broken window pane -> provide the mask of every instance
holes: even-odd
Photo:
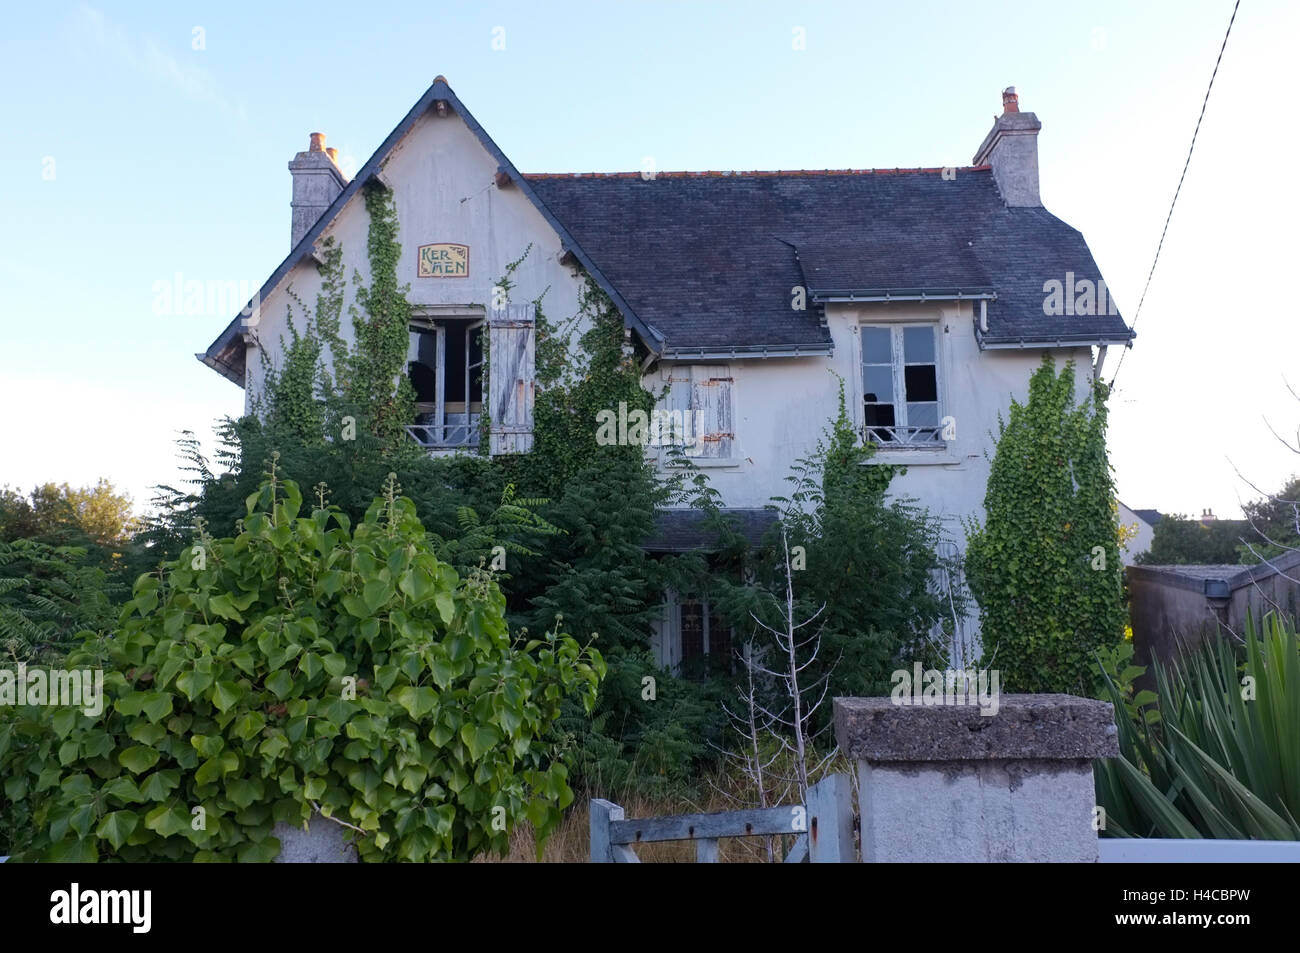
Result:
[[[907,402],[924,401],[934,401],[938,400],[936,366],[931,365],[907,365],[904,370],[906,396]],[[909,426],[916,423],[909,418]]]

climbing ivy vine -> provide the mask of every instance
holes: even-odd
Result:
[[[347,293],[341,247],[330,237],[321,242],[321,289],[312,310],[291,290],[287,318],[288,339],[280,338],[280,365],[273,365],[266,351],[262,350],[263,386],[253,408],[271,424],[285,427],[295,437],[311,444],[339,435],[341,418],[349,415],[390,451],[409,450],[404,428],[414,417],[414,394],[407,373],[410,317],[409,285],[398,285],[397,269],[401,254],[396,208],[391,192],[374,182],[362,190],[369,221],[367,245],[369,284],[355,268],[353,272],[354,299],[348,308],[353,334],[351,344],[341,336],[341,315]],[[295,318],[295,307],[301,314],[301,330]]]
[[[1031,377],[1027,402],[1012,401],[1008,419],[1000,422],[1000,432],[984,503],[986,515],[983,525],[968,527],[967,580],[980,608],[986,666],[1001,669],[1004,689],[1017,692],[1069,692],[1092,697],[1097,687],[1096,651],[1116,644],[1123,638],[1125,615],[1112,475],[1105,444],[1107,414],[1105,385],[1095,383],[1090,398],[1076,406],[1074,364],[1067,364],[1058,375],[1049,355]]]

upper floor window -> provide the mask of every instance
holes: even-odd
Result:
[[[482,407],[482,379],[483,357],[481,343],[482,321],[441,320],[437,321],[413,321],[410,330],[408,360],[408,372],[415,397],[416,420],[406,429],[415,440],[425,447],[456,447],[477,445],[479,433],[479,417]]]
[[[861,327],[864,438],[877,444],[898,447],[942,445],[939,375],[939,327],[934,324],[905,324],[885,326],[865,326]]]
[[[488,450],[491,455],[530,453],[533,443],[533,417],[536,379],[535,358],[535,306],[508,304],[485,315],[480,307],[448,305],[421,305],[414,308],[409,330],[408,373],[415,400],[416,420],[405,428],[414,441],[434,451],[477,446],[482,415],[487,413]]]
[[[664,364],[661,374],[670,388],[661,405],[654,410],[650,425],[650,440],[653,447],[658,447],[661,461],[670,459],[669,447],[684,446],[684,454],[699,463],[705,461],[731,461],[735,455],[735,439],[733,419],[734,379],[728,365],[704,365]]]

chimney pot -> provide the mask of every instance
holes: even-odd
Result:
[[[1003,113],[995,118],[992,128],[977,151],[973,160],[974,166],[989,164],[1003,200],[1009,207],[1041,207],[1037,149],[1037,136],[1041,126],[1034,112],[1020,112],[1015,87],[1008,87],[1003,90]]]
[[[325,147],[325,133],[311,133],[308,150],[297,153],[288,165],[292,180],[292,198],[291,247],[296,247],[329,207],[348,183],[337,163],[337,149]]]

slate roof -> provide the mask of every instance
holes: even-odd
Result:
[[[945,179],[939,169],[737,173],[659,173],[651,180],[636,174],[524,175],[542,202],[560,220],[642,319],[664,335],[666,351],[828,346],[830,338],[815,309],[792,311],[792,287],[803,284],[818,298],[927,292],[934,295],[996,293],[988,308],[988,332],[981,335],[981,345],[1126,342],[1132,334],[1119,315],[1045,316],[1043,284],[1049,280],[1098,280],[1101,275],[1081,234],[1044,209],[1006,207],[988,166],[958,169],[954,178]]]
[[[378,176],[384,161],[421,115],[441,100],[461,117],[508,177],[536,207],[652,351],[668,356],[710,352],[761,353],[766,349],[825,354],[831,342],[820,311],[811,300],[806,311],[792,310],[792,288],[805,286],[813,299],[891,294],[997,294],[988,306],[988,332],[976,332],[982,347],[1127,342],[1133,335],[1119,316],[1045,316],[1043,282],[1072,274],[1095,281],[1101,276],[1081,234],[1042,208],[1007,208],[987,166],[964,168],[946,178],[940,169],[755,172],[660,173],[647,181],[640,173],[521,175],[439,76],[311,229],[270,276],[253,301],[264,300],[298,262],[311,255],[314,242],[360,187]],[[242,387],[246,355],[243,339],[252,302],[198,358]]]
[[[643,548],[651,552],[687,552],[697,549],[711,549],[717,546],[716,535],[704,529],[705,513],[695,509],[668,509],[657,511],[655,515],[655,532],[653,537],[645,543]],[[740,533],[753,545],[758,545],[767,531],[776,521],[776,514],[773,510],[757,508],[724,508],[721,512],[733,518]]]
[[[1158,510],[1152,509],[1134,509],[1131,511],[1149,525],[1154,526],[1159,523],[1162,515]]]

